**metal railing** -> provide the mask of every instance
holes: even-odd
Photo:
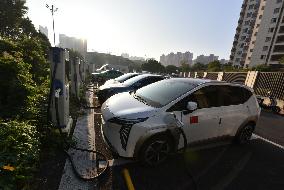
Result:
[[[184,77],[197,78],[204,78],[212,80],[225,81],[227,82],[243,84],[253,88],[256,94],[262,96],[268,96],[268,92],[271,92],[274,97],[280,100],[284,100],[284,72],[266,72],[251,71],[247,72],[200,72],[180,73],[180,76]]]

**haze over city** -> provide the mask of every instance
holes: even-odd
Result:
[[[52,19],[50,11],[46,8],[46,4],[53,4],[59,9],[55,14],[55,30],[57,38],[55,43],[58,43],[58,33],[79,38],[84,38],[88,40],[88,50],[93,51],[110,53],[116,55],[127,53],[131,55],[136,56],[159,59],[162,54],[167,54],[171,52],[184,52],[189,51],[194,53],[194,58],[199,55],[203,54],[208,55],[212,53],[222,58],[229,59],[230,52],[241,7],[242,0],[236,0],[232,1],[224,0],[213,1],[207,0],[159,0],[153,1],[149,0],[139,1],[126,0],[122,1],[112,0],[101,1],[97,0],[84,0],[80,1],[70,0],[27,0],[27,5],[29,9],[28,15],[32,21],[36,26],[40,25],[48,27],[50,40],[52,43]]]

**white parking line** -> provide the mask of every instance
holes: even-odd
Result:
[[[284,146],[281,145],[273,142],[269,140],[255,134],[254,133],[251,139],[251,140],[256,139],[260,139],[273,145],[278,147],[282,149],[284,149]]]

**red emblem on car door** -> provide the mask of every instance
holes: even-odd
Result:
[[[191,116],[190,119],[190,124],[198,123],[198,116]]]

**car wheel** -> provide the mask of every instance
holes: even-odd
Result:
[[[281,111],[280,107],[276,106],[272,108],[272,111],[275,113],[279,113]]]
[[[169,155],[172,151],[172,144],[170,138],[169,138],[165,135],[155,135],[145,142],[145,143],[142,147],[139,156],[140,161],[142,161],[142,163],[148,166],[156,166],[161,164],[165,161],[166,161]]]
[[[254,130],[254,126],[250,125],[246,125],[246,126],[242,128],[236,137],[236,140],[238,144],[244,144],[248,143],[251,138],[252,134]]]

